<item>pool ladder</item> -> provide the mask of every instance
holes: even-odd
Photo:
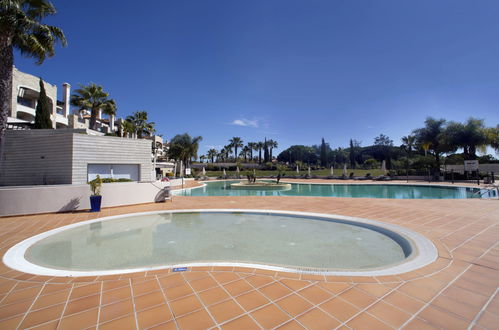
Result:
[[[479,195],[479,197],[483,197],[484,194],[488,194],[490,199],[495,197],[499,198],[499,185],[495,184],[490,184],[482,188],[473,194],[474,197]],[[491,196],[490,192],[494,192],[494,195],[496,196]]]

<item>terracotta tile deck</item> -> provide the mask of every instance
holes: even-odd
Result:
[[[401,225],[423,234],[432,240],[438,249],[439,257],[433,264],[409,273],[381,277],[313,276],[265,271],[250,268],[214,267],[193,268],[185,272],[173,273],[167,270],[109,276],[80,278],[37,276],[12,270],[0,263],[0,329],[32,328],[41,329],[79,329],[90,328],[111,329],[203,329],[207,328],[240,329],[282,328],[287,329],[330,329],[334,328],[369,329],[405,328],[410,329],[499,329],[499,200],[402,200],[296,197],[175,197],[173,202],[106,209],[98,214],[82,212],[0,218],[0,256],[13,245],[28,237],[53,228],[98,217],[151,210],[209,208],[243,208],[305,211],[361,217]]]

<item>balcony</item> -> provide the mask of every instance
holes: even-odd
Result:
[[[17,114],[17,118],[20,119],[31,121],[34,120],[36,112],[37,111],[33,108],[18,103],[17,106],[16,110]]]
[[[56,123],[57,127],[67,127],[68,125],[68,118],[64,116],[57,113],[56,116]]]

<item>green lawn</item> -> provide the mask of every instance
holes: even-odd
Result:
[[[356,169],[347,169],[347,176],[353,172],[355,176],[364,176],[369,173],[373,176],[378,176],[383,174],[381,170],[377,169],[372,170]],[[278,172],[269,170],[256,170],[256,177],[272,176],[276,176]],[[330,169],[324,169],[322,170],[312,170],[310,174],[317,176],[321,176],[325,177],[330,175]],[[304,175],[308,173],[308,171],[300,171],[299,175],[296,171],[286,171],[285,177],[294,176],[299,176]],[[222,176],[223,171],[206,171],[206,175],[209,177],[218,177]],[[343,172],[342,169],[334,169],[334,176],[341,176]],[[233,176],[237,175],[237,171],[226,171],[227,176]],[[245,169],[244,171],[240,171],[240,175],[244,177]],[[198,172],[200,175],[201,171]]]

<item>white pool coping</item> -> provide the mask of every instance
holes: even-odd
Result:
[[[354,276],[371,276],[394,275],[411,271],[425,266],[435,261],[439,255],[432,241],[420,234],[400,226],[367,219],[338,215],[306,212],[273,210],[247,209],[182,209],[179,210],[152,211],[105,217],[81,222],[57,228],[28,238],[10,248],[3,257],[4,264],[11,268],[25,273],[48,276],[69,276],[73,277],[90,276],[100,276],[142,272],[171,268],[213,266],[246,267],[283,272],[325,275]],[[170,213],[192,213],[194,212],[221,212],[225,213],[240,212],[262,213],[311,217],[316,217],[334,220],[343,220],[377,226],[396,233],[407,239],[410,243],[413,251],[410,257],[399,264],[386,267],[366,270],[325,270],[302,267],[287,267],[245,262],[194,262],[148,267],[95,271],[76,271],[55,269],[37,265],[26,260],[24,256],[29,247],[41,240],[57,233],[70,229],[96,222],[143,215]]]

